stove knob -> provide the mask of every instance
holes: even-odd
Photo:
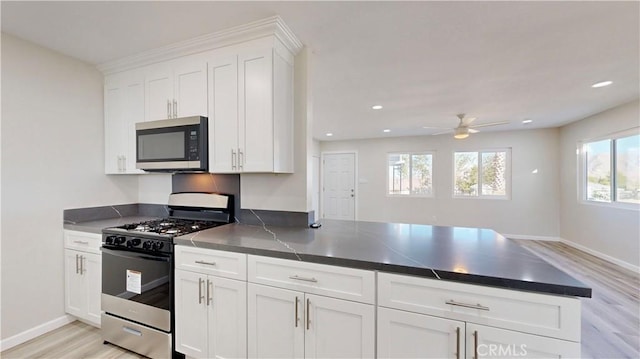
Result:
[[[105,243],[110,245],[115,243],[114,242],[116,237],[114,236],[107,236],[105,239]]]
[[[158,242],[153,242],[151,246],[152,246],[152,250],[154,251],[158,251],[159,249],[159,247]]]
[[[148,250],[150,250],[152,246],[151,243],[151,241],[145,241],[143,244],[143,249]]]
[[[133,247],[133,242],[132,240],[128,240],[127,242],[126,240],[126,246],[129,248]]]
[[[120,244],[120,245],[125,243],[126,239],[124,236],[120,236],[115,239],[114,244]]]
[[[157,243],[158,247],[158,250],[162,249],[164,247],[164,243],[163,242],[159,242]]]
[[[141,239],[137,238],[133,238],[131,241],[132,246],[135,247],[139,246],[141,242]]]

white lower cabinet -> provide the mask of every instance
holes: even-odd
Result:
[[[101,256],[97,254],[68,249],[65,249],[65,311],[70,314],[75,316],[99,327],[101,315],[101,304],[100,300],[101,290]]]
[[[315,295],[297,291],[249,283],[248,314],[248,353],[250,358],[370,358],[374,357],[375,323],[374,306],[372,305]]]
[[[465,354],[465,322],[434,317],[392,309],[379,307],[378,312],[378,358],[462,358]]]
[[[457,359],[464,358],[472,359],[489,358],[580,358],[580,344],[568,341],[475,324],[392,309],[379,307],[378,312],[378,358],[382,359],[389,358],[453,358]]]
[[[101,242],[101,234],[64,230],[65,258],[64,269],[65,277],[65,312],[74,316],[81,320],[98,327],[101,325],[101,276],[102,270],[100,246]]]
[[[466,341],[467,353],[466,357],[474,359],[483,358],[571,358],[580,358],[580,343],[551,338],[480,325],[467,323],[466,328]]]
[[[193,358],[239,358],[246,357],[246,325],[247,321],[246,316],[247,283],[243,281],[225,278],[182,270],[175,270],[175,339],[176,351]]]

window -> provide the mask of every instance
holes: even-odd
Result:
[[[467,152],[454,152],[454,197],[461,197],[508,198],[509,150],[487,150],[489,151]]]
[[[433,153],[395,153],[388,155],[388,189],[387,194],[392,195],[419,196],[433,196]]]
[[[640,204],[640,135],[636,134],[632,135],[626,133],[619,136],[585,143],[583,147],[584,185],[585,200],[589,201],[607,203],[625,203]]]

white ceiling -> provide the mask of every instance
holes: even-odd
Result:
[[[97,64],[194,37],[279,14],[302,42],[313,51],[313,92],[314,138],[329,140],[429,134],[441,131],[422,127],[455,127],[457,113],[478,117],[477,124],[508,120],[511,124],[481,129],[485,131],[508,130],[559,126],[638,98],[640,85],[640,2],[460,2],[268,2],[131,2],[13,2],[1,1],[2,31],[9,33],[90,63]],[[601,80],[612,80],[614,85],[598,89],[589,86]],[[377,112],[370,108],[379,103],[385,107]],[[523,125],[522,119],[533,119],[533,124]],[[330,138],[324,136],[328,131],[335,134]]]

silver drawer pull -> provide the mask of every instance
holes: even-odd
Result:
[[[214,262],[209,262],[198,260],[199,261],[195,261],[195,263],[199,264],[215,266],[217,264]]]
[[[450,305],[463,307],[468,308],[483,310],[488,311],[490,310],[490,308],[482,305],[480,304],[470,304],[457,302],[453,300],[448,300],[444,303]]]
[[[89,243],[88,241],[81,241],[75,240],[74,243],[86,245],[90,244]]]
[[[313,278],[308,278],[297,276],[299,275],[295,275],[293,276],[289,276],[290,279],[303,281],[317,283],[318,281],[318,280],[312,277]]]
[[[132,334],[138,336],[142,336],[142,332],[131,328],[126,326],[124,326],[122,327],[123,331],[124,331],[130,334]]]

